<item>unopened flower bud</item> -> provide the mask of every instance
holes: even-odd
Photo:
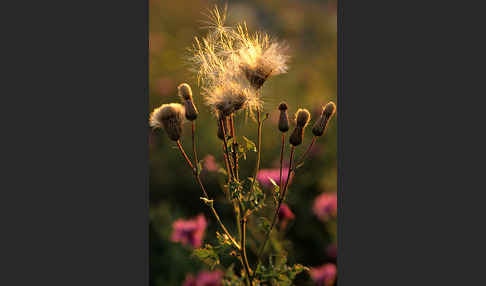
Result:
[[[310,114],[308,110],[304,109],[299,109],[296,113],[296,126],[289,139],[290,144],[294,146],[297,146],[303,143],[304,130],[310,119]]]
[[[168,104],[164,104],[153,111],[150,116],[150,125],[154,128],[161,128],[163,127],[166,132],[171,140],[175,141],[179,140],[182,132],[182,124],[184,120],[185,109],[181,104],[175,103]]]
[[[328,124],[329,120],[334,115],[336,108],[335,104],[333,102],[329,102],[325,107],[323,107],[321,115],[314,125],[312,131],[315,136],[322,136]]]
[[[281,132],[287,132],[289,129],[289,124],[287,112],[287,104],[284,102],[282,102],[278,107],[278,108],[280,111],[280,115],[278,123],[278,127]]]
[[[296,125],[300,127],[305,128],[308,123],[310,119],[310,114],[308,110],[306,109],[298,109],[295,116],[296,116]]]
[[[192,93],[191,87],[186,83],[183,83],[178,86],[178,93],[182,100],[185,108],[185,115],[188,120],[192,121],[196,119],[198,115],[198,111],[193,102]]]

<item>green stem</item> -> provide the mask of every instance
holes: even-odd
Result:
[[[258,126],[257,137],[257,157],[255,170],[253,178],[252,183],[249,190],[252,191],[254,186],[259,169],[260,165],[261,151],[261,145],[262,123],[261,118],[260,109],[257,109],[257,122]]]
[[[257,265],[256,269],[259,269],[258,268],[261,263],[261,257],[263,253],[265,247],[270,237],[272,231],[276,223],[281,205],[284,200],[290,177],[292,170],[292,165],[293,157],[295,150],[295,146],[291,146],[290,156],[289,167],[287,177],[284,188],[280,195],[277,207],[274,215],[272,221],[271,226],[259,251],[257,257]]]
[[[247,279],[249,283],[249,285],[253,285],[253,282],[252,271],[249,265],[246,252],[246,227],[247,219],[248,218],[244,217],[242,223],[242,233],[241,246],[241,250],[243,258],[245,270],[247,275]]]
[[[235,241],[233,237],[226,228],[222,222],[213,205],[213,200],[210,200],[209,197],[197,171],[194,168],[192,163],[191,162],[179,140],[178,139],[177,144],[177,145],[181,153],[185,159],[188,165],[191,169],[193,174],[194,174],[196,180],[204,194],[206,200],[208,200],[211,202],[209,206],[212,212],[220,226],[224,232],[229,238],[238,250],[241,250],[241,246]]]

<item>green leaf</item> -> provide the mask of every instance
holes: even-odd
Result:
[[[244,144],[245,142],[244,148],[248,151],[258,152],[257,151],[257,149],[255,143],[246,137],[244,136],[242,136],[243,140],[245,141]]]
[[[204,248],[202,248],[194,249],[192,255],[198,258],[212,269],[214,269],[214,267],[220,263],[220,260],[218,255],[210,244],[206,244]]]
[[[259,227],[263,230],[264,233],[268,233],[270,229],[271,225],[270,221],[267,218],[263,217],[259,217],[258,219],[258,223]],[[273,264],[273,261],[271,261],[271,264]]]
[[[203,168],[203,165],[202,165],[204,161],[202,160],[200,160],[197,165],[196,168],[197,166],[197,175],[201,175],[200,174]]]
[[[239,199],[241,195],[242,189],[242,187],[240,183],[236,181],[232,181],[229,183],[229,187],[231,198],[234,199]]]

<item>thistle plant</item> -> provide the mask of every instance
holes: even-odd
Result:
[[[216,6],[209,14],[208,27],[209,31],[204,38],[195,38],[189,60],[198,80],[200,91],[206,105],[215,118],[210,119],[202,119],[194,102],[192,89],[186,82],[177,86],[181,103],[164,104],[150,114],[150,126],[164,129],[170,139],[175,142],[184,162],[190,170],[202,192],[201,200],[209,208],[221,231],[217,233],[218,243],[215,245],[207,244],[202,247],[200,226],[206,222],[199,218],[195,223],[177,222],[179,231],[173,236],[183,243],[190,243],[195,246],[194,255],[198,257],[212,268],[227,268],[223,278],[223,285],[290,285],[297,274],[310,269],[300,264],[288,265],[283,258],[276,264],[271,253],[264,259],[265,250],[277,221],[282,221],[281,229],[295,216],[284,202],[290,181],[298,168],[302,165],[316,140],[324,134],[328,124],[336,109],[334,103],[330,102],[323,108],[321,116],[316,120],[312,128],[313,138],[300,160],[294,162],[296,149],[304,143],[304,133],[311,119],[309,111],[303,108],[298,108],[293,121],[295,126],[288,140],[290,151],[288,166],[284,167],[285,137],[291,126],[287,112],[290,108],[285,101],[274,107],[280,111],[278,129],[281,133],[280,160],[280,169],[278,175],[278,183],[270,178],[273,188],[271,195],[276,203],[268,207],[265,202],[266,194],[262,189],[258,179],[264,172],[260,172],[261,163],[263,122],[269,117],[268,112],[263,116],[264,98],[261,92],[266,81],[288,71],[288,58],[286,45],[272,39],[265,33],[249,33],[245,22],[232,27],[225,26],[226,10],[222,14]],[[201,179],[202,163],[199,159],[196,143],[196,120],[214,120],[215,134],[220,139],[225,169],[225,183],[222,187],[228,201],[233,206],[236,234],[230,232],[220,218],[211,192],[207,191]],[[242,116],[251,117],[256,123],[256,143],[238,134],[235,119]],[[264,238],[260,240],[254,239],[258,247],[252,251],[252,260],[248,256],[248,221],[265,221],[260,230]],[[247,159],[247,152],[256,152],[256,158],[252,176],[244,178],[240,175],[240,159]],[[183,146],[182,124],[189,120],[191,127],[192,156],[187,154]],[[271,223],[259,211],[265,208],[272,210]],[[234,260],[232,265],[222,265],[222,257],[229,257]],[[183,238],[186,233],[191,233],[191,237]]]

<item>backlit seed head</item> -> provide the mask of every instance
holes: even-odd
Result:
[[[278,127],[281,132],[287,132],[289,129],[289,122],[287,112],[287,104],[284,102],[282,102],[278,107],[279,111],[280,109],[280,114],[278,123]]]
[[[192,91],[190,86],[186,83],[183,83],[178,86],[178,93],[180,97],[184,100],[191,100],[192,102]]]
[[[333,102],[329,102],[324,108],[323,106],[322,112],[320,116],[313,126],[312,131],[315,136],[322,136],[326,129],[330,118],[332,117],[336,110],[335,105]]]
[[[305,128],[308,123],[310,119],[310,114],[308,110],[306,109],[298,109],[295,116],[296,118],[296,124],[298,127]]]
[[[196,107],[193,102],[192,93],[191,87],[186,83],[183,83],[178,86],[178,93],[182,101],[185,108],[185,115],[188,120],[192,121],[196,119],[198,115],[198,111]]]
[[[171,140],[175,141],[179,140],[182,132],[182,124],[184,120],[185,113],[185,109],[181,104],[175,103],[168,104],[164,104],[153,111],[150,116],[150,124],[154,129],[163,127],[166,132]]]

